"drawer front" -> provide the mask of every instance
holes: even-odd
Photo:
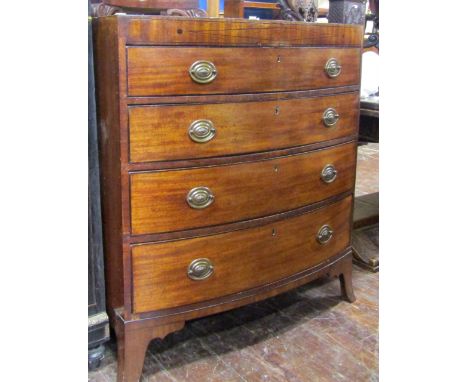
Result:
[[[154,45],[176,45],[249,46],[256,47],[260,46],[288,46],[292,45],[299,46],[352,46],[361,47],[363,39],[361,25],[341,24],[293,23],[288,21],[256,20],[248,20],[236,18],[206,18],[202,19],[175,17],[137,17],[128,20],[127,41],[133,45],[139,44]],[[172,1],[171,7],[178,8]]]
[[[340,201],[310,213],[255,228],[205,237],[155,244],[140,245],[132,247],[133,293],[133,308],[135,313],[176,307],[208,300],[246,290],[279,280],[314,266],[343,250],[349,245],[350,230],[351,196]],[[323,236],[324,226],[328,227],[333,233]],[[320,237],[321,243],[317,237],[319,231],[323,232]]]
[[[359,84],[361,51],[359,48],[239,48],[180,47],[127,47],[128,67],[128,96],[147,96],[249,93],[294,90],[302,90]],[[325,70],[326,63],[333,57],[341,68],[341,72],[335,77],[330,77]]]
[[[352,189],[354,183],[355,171],[356,143],[347,144],[297,155],[277,158],[263,161],[213,167],[172,171],[136,173],[131,175],[131,221],[133,234],[143,234],[168,232],[220,224],[264,216],[304,206]],[[333,165],[337,173],[335,178],[326,178],[333,175],[333,171],[328,171],[325,177],[328,183],[321,178],[324,169],[332,170],[328,165]]]
[[[359,107],[359,93],[351,93],[332,96],[275,101],[230,103],[195,105],[166,105],[133,107],[129,108],[130,139],[130,157],[132,162],[165,161],[239,154],[298,146],[344,137],[356,133]]]

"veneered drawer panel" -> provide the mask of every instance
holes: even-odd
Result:
[[[189,105],[166,105],[130,107],[129,112],[130,136],[130,158],[132,162],[166,161],[193,158],[202,158],[246,153],[298,146],[347,136],[357,133],[359,98],[358,92],[339,95],[320,97],[274,101]],[[195,129],[209,122],[214,129],[214,133],[207,136],[209,140],[205,142],[198,142],[196,134],[190,139],[189,128]],[[323,120],[323,113],[332,107],[340,117],[334,125],[327,127]]]
[[[274,214],[310,204],[352,189],[354,184],[356,145],[353,141],[347,144],[297,155],[277,158],[263,161],[194,169],[138,173],[131,174],[131,220],[133,235],[167,232],[221,224]],[[214,201],[204,209],[191,208],[186,199],[190,190],[205,186],[214,196]],[[329,184],[321,179],[322,170],[329,164],[333,165],[337,172],[336,179]]]
[[[249,20],[229,18],[222,19],[218,18],[190,19],[178,17],[141,17],[128,20],[127,41],[131,44],[174,45],[256,46],[276,46],[295,45],[304,46],[308,45],[319,46],[361,46],[363,40],[362,33],[362,26],[346,24],[324,24],[265,20]]]
[[[133,290],[133,310],[137,313],[181,306],[208,300],[246,290],[285,278],[318,264],[349,246],[350,230],[350,217],[352,200],[350,196],[342,200],[309,213],[259,227],[210,236],[164,243],[139,245],[132,247]],[[213,267],[212,275],[202,280],[191,280],[187,274],[189,265],[195,260],[201,258],[208,259]],[[321,244],[316,239],[317,233],[326,224],[334,231],[328,242]]]
[[[309,47],[295,48],[232,48],[186,47],[128,47],[128,96],[145,96],[248,93],[301,90],[359,84],[359,69],[361,53],[360,48],[313,48]],[[212,82],[201,84],[193,81],[189,73],[189,69],[196,61],[208,61],[216,67],[216,77]],[[327,75],[324,68],[330,58],[335,58],[341,66],[341,72],[337,77],[331,78]]]

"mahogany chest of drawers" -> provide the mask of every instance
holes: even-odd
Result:
[[[229,19],[201,19],[122,15],[97,18],[95,25],[98,103],[102,170],[103,204],[108,312],[118,340],[118,381],[138,382],[148,341],[182,328],[185,321],[234,308],[272,296],[326,275],[340,277],[343,296],[352,302],[350,236],[356,159],[362,30],[361,26]]]

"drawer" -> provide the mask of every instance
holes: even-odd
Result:
[[[359,84],[361,52],[360,48],[313,48],[309,47],[287,48],[228,48],[192,47],[127,47],[128,78],[128,96],[146,96],[247,93],[301,90]],[[332,67],[334,62],[341,68],[337,77],[330,77],[325,70],[328,61]],[[332,70],[331,75],[338,73]]]
[[[167,45],[232,46],[351,46],[361,47],[363,39],[363,29],[361,25],[344,24],[312,23],[307,24],[294,22],[273,20],[250,20],[235,18],[204,18],[202,22],[196,18],[174,17],[139,17],[129,19],[127,25],[121,27],[127,34],[127,42],[132,45]],[[172,1],[171,3],[174,8],[178,8]]]
[[[138,245],[132,248],[133,289],[133,311],[137,313],[176,307],[208,300],[243,291],[285,278],[314,266],[345,249],[349,245],[352,198],[349,196],[343,200],[309,213],[259,227],[210,236],[164,243]],[[317,236],[321,232],[320,241]]]
[[[174,231],[221,224],[274,214],[310,204],[352,189],[354,184],[355,170],[356,144],[352,142],[347,144],[297,155],[282,157],[261,161],[221,166],[169,171],[134,173],[130,176],[131,224],[133,235]],[[337,176],[332,176],[334,167]]]
[[[299,146],[356,134],[359,108],[359,93],[350,93],[338,95],[321,97],[275,101],[226,103],[195,105],[166,105],[130,107],[129,112],[130,138],[130,158],[132,162],[165,161],[239,154]]]

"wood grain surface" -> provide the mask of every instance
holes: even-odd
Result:
[[[119,125],[119,101],[118,60],[117,51],[118,41],[116,33],[117,19],[109,17],[102,19],[96,19],[94,23],[94,40],[96,68],[96,96],[100,139],[99,140],[100,168],[101,175],[103,231],[106,278],[106,302],[110,315],[114,308],[124,305],[124,274],[122,236],[122,205],[123,201],[121,191],[120,147],[121,139]]]
[[[341,86],[337,87],[316,89],[311,89],[299,91],[269,92],[255,93],[233,94],[196,95],[162,96],[153,97],[149,96],[145,97],[122,97],[128,106],[151,105],[160,105],[165,104],[169,105],[186,104],[217,103],[251,102],[260,101],[286,100],[287,99],[307,98],[345,93],[360,91],[360,84],[355,85]]]
[[[307,205],[352,189],[354,184],[356,147],[355,142],[307,153],[268,160],[241,164],[183,170],[136,173],[131,175],[131,219],[133,235],[174,231],[220,224],[269,215]],[[186,194],[194,187],[208,187],[215,195],[215,201],[205,209],[193,209],[186,202]],[[321,180],[321,170],[328,164],[333,164],[338,172],[336,180],[328,184]]]
[[[160,9],[169,9],[173,8],[180,9],[191,9],[198,8],[198,0],[103,0],[103,3],[113,6],[121,7],[126,8],[140,8],[153,10]]]
[[[166,161],[250,153],[305,145],[352,135],[357,133],[359,93],[351,93],[334,96],[262,102],[249,102],[176,106],[169,105],[129,107],[130,143],[130,161],[135,162]],[[189,138],[188,129],[192,122],[202,119],[210,120],[216,129],[216,134],[210,142],[198,143]],[[322,119],[324,110],[332,106],[341,117],[334,126],[326,127]]]
[[[360,65],[361,53],[360,48],[316,48],[308,47],[286,48],[243,48],[175,47],[129,47],[127,51],[128,59],[128,96],[184,95],[199,94],[252,93],[278,91],[302,90],[359,84],[360,73],[355,69]],[[217,76],[212,83],[202,84],[194,82],[189,75],[189,67],[198,60],[205,60],[213,63],[217,70]],[[335,78],[328,77],[323,67],[329,58],[336,58],[342,66],[341,74]]]
[[[118,15],[96,19],[96,67],[102,164],[103,206],[106,260],[108,309],[112,324],[117,333],[119,361],[117,376],[118,382],[138,382],[146,346],[151,339],[181,328],[185,320],[217,313],[278,294],[321,276],[339,276],[344,297],[352,301],[350,237],[352,194],[355,179],[357,102],[360,80],[362,26],[262,20],[220,19]],[[215,139],[203,145],[188,141],[187,127],[194,119],[213,119],[218,130]],[[188,68],[196,60],[208,60],[216,64],[217,78],[209,84],[197,84],[189,77]],[[198,186],[210,187],[215,196],[214,203],[204,210],[193,210],[186,202],[187,191]],[[214,275],[203,281],[192,281],[186,275],[191,260],[207,256],[214,264]],[[320,126],[321,107],[329,107],[328,100],[335,102],[342,119],[334,128],[326,129]],[[322,224],[330,224],[335,233],[329,244],[320,246],[314,238]],[[324,71],[326,60],[337,57],[343,72],[336,78],[329,78]],[[334,183],[326,184],[320,178],[322,168],[333,163],[339,172]]]
[[[343,200],[310,213],[261,227],[205,237],[178,241],[136,246],[132,248],[133,288],[133,311],[136,313],[174,307],[209,300],[220,296],[227,295],[279,280],[318,264],[342,250],[350,243],[350,218],[352,198],[348,197]],[[187,267],[196,258],[209,258],[214,267],[214,272],[209,278],[199,281],[193,281],[187,277]],[[324,224],[328,224],[334,231],[333,236],[327,244],[319,244],[316,239],[316,234]]]
[[[324,24],[269,20],[219,19],[195,19],[180,17],[161,17],[135,16],[129,17],[119,16],[119,22],[125,24],[128,31],[126,36],[128,44],[185,45],[246,46],[350,46],[361,47],[363,39],[363,27],[356,25],[332,24]]]

